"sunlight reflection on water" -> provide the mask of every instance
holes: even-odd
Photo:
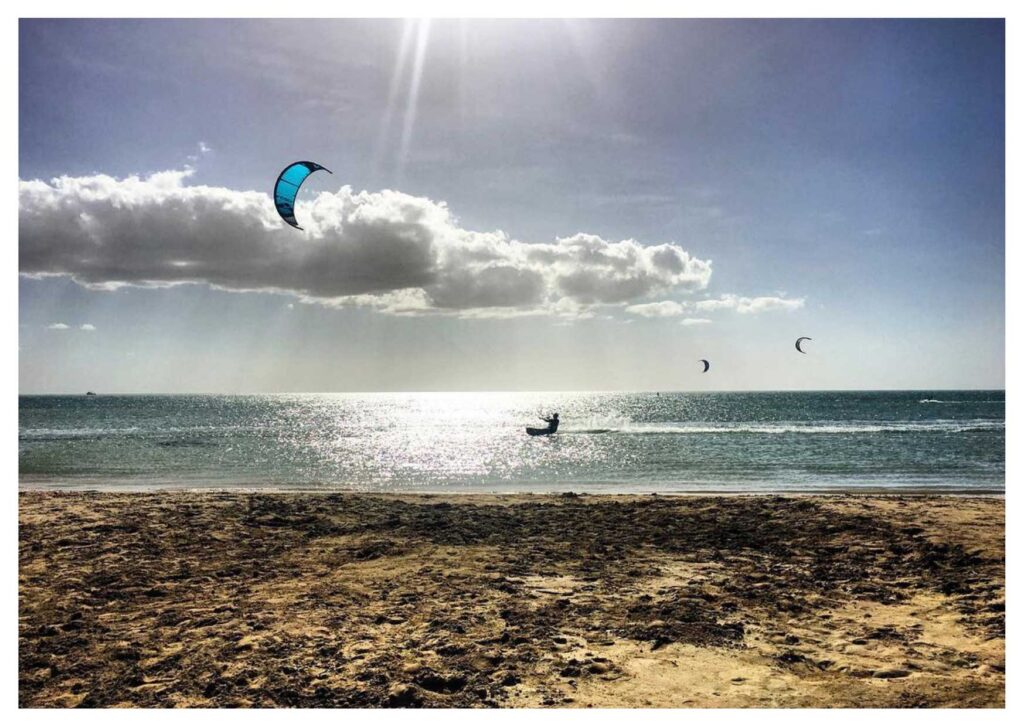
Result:
[[[726,489],[739,490],[883,487],[1003,488],[1005,430],[1003,392],[901,392],[593,394],[571,393],[330,394],[225,396],[21,397],[19,456],[21,486],[248,486],[345,488],[387,491],[482,491],[587,489],[625,491]],[[540,425],[540,414],[560,411],[563,424],[555,437],[528,437],[523,428]]]

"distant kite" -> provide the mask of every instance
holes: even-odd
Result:
[[[330,170],[316,163],[308,161],[300,161],[289,165],[278,176],[274,189],[274,201],[277,211],[286,222],[297,229],[302,229],[298,224],[294,214],[296,197],[302,184],[312,173],[322,170],[332,174]]]
[[[699,362],[703,363],[703,369],[702,373],[706,373],[709,369],[710,365],[709,361],[704,359],[700,359]]]
[[[814,340],[809,337],[801,337],[796,340],[795,347],[800,353],[807,354],[801,347],[801,341],[808,340]]]

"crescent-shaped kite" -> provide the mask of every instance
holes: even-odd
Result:
[[[710,366],[709,360],[701,359],[698,361],[702,363],[704,367],[702,373],[706,373],[709,370]]]
[[[332,172],[321,165],[308,161],[300,161],[288,165],[279,175],[274,187],[274,201],[276,209],[286,222],[297,229],[302,229],[298,224],[294,214],[296,197],[302,184],[312,173],[322,170],[332,174]]]
[[[801,353],[806,354],[806,352],[800,347],[801,341],[808,340],[814,340],[809,337],[799,337],[796,341],[795,345],[796,349]]]

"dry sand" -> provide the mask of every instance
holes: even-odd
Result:
[[[23,492],[20,496],[20,705],[25,706],[412,706],[843,707],[1002,706],[1004,702],[1004,501],[1000,498],[839,496],[833,497],[389,496],[164,492],[147,494]]]

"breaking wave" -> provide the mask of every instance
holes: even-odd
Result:
[[[918,403],[925,404],[1005,404],[1005,400],[949,400],[927,399],[921,399]]]
[[[830,434],[834,435],[893,432],[940,432],[957,433],[1002,430],[1006,428],[1003,421],[981,420],[941,420],[924,422],[901,421],[897,422],[788,422],[762,423],[741,422],[733,423],[638,423],[630,422],[612,426],[587,426],[567,427],[561,430],[568,434],[624,434],[633,435],[666,434],[690,435],[699,434]]]

